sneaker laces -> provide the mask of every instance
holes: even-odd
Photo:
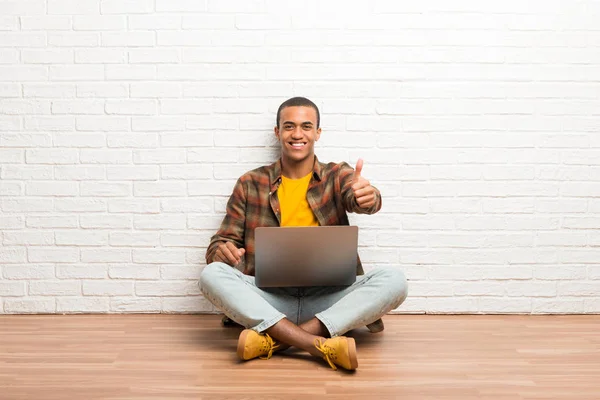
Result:
[[[269,335],[265,333],[264,336],[266,340],[266,346],[267,354],[266,356],[262,356],[259,358],[267,360],[271,358],[273,354],[274,351],[278,349],[281,346],[275,342]]]
[[[322,339],[315,339],[314,344],[317,349],[323,354],[324,358],[328,363],[330,367],[334,370],[337,370],[337,368],[331,359],[333,356],[335,352],[335,350],[329,346],[325,346]]]

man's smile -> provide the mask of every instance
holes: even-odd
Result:
[[[290,145],[295,149],[302,149],[306,144],[306,142],[289,142]]]

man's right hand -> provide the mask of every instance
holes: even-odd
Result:
[[[245,249],[240,249],[236,248],[232,242],[222,242],[218,247],[215,253],[214,260],[212,261],[217,261],[225,263],[230,265],[235,266],[240,263],[241,259],[245,252]]]

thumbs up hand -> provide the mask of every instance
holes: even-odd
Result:
[[[376,204],[376,191],[374,187],[370,185],[370,182],[361,176],[363,166],[364,162],[360,158],[357,162],[352,182],[352,189],[358,205],[362,208],[369,208]]]

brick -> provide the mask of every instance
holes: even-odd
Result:
[[[121,148],[119,147],[138,148],[155,148],[159,146],[158,134],[152,133],[147,134],[137,132],[139,133],[129,133],[107,134],[107,141],[108,147]]]
[[[3,272],[4,278],[18,280],[36,280],[40,279],[45,280],[49,280],[55,278],[55,270],[53,265],[39,265],[25,264],[23,265],[4,265]]]
[[[532,314],[573,314],[582,313],[584,310],[584,299],[552,299],[534,298],[532,301]]]
[[[77,196],[79,189],[77,185],[70,182],[46,181],[31,181],[26,183],[26,194],[30,196]]]
[[[21,182],[0,182],[0,196],[17,196],[21,195],[23,186]]]
[[[160,241],[163,247],[198,247],[206,245],[209,241],[214,232],[210,232],[210,234],[204,234],[196,233],[192,234],[174,233],[161,233]]]
[[[0,114],[21,115],[32,114],[36,115],[43,114],[50,114],[50,102],[42,100],[23,100],[12,99],[8,100],[4,100],[0,101]]]
[[[141,131],[145,132],[152,131],[179,131],[185,129],[185,118],[177,116],[157,116],[153,117],[132,117],[132,131]]]
[[[196,100],[190,99],[180,99],[172,100],[166,99],[160,101],[160,106],[161,114],[170,115],[168,114],[175,115],[202,114],[211,114],[213,111],[213,102],[209,99]]]
[[[32,228],[74,228],[78,227],[78,222],[76,216],[28,216],[26,222],[27,227]]]
[[[45,49],[41,50],[35,49],[30,50],[22,50],[21,57],[23,63],[28,64],[68,64],[73,62],[74,56],[72,51],[67,49]]]
[[[23,247],[5,247],[3,246],[0,250],[0,263],[7,264],[21,264],[26,261],[26,249]]]
[[[81,180],[104,180],[106,174],[104,166],[90,165],[62,165],[54,167],[54,175],[56,180],[78,181]]]
[[[480,312],[488,314],[503,314],[510,313],[529,314],[532,310],[532,299],[526,298],[516,298],[494,297],[482,297],[478,299]]]
[[[101,37],[101,45],[105,47],[153,47],[156,45],[155,32],[146,32],[142,31],[136,32],[126,31],[124,32],[102,32]]]
[[[134,290],[134,283],[131,281],[117,281],[104,280],[100,281],[83,281],[82,286],[83,296],[128,296],[133,294]]]
[[[181,212],[185,213],[189,212],[206,213],[210,213],[213,209],[213,198],[197,198],[179,199],[161,199],[161,210],[165,212]]]
[[[43,212],[52,211],[53,207],[52,199],[36,198],[27,198],[18,200],[8,199],[0,199],[0,209],[5,212]]]
[[[161,267],[161,278],[165,280],[192,280],[198,282],[200,278],[201,272],[203,267],[199,265],[191,265],[183,266],[170,265]]]
[[[136,31],[139,30],[149,30],[153,31],[170,30],[177,30],[181,28],[182,22],[182,17],[177,15],[153,14],[155,15],[132,15],[128,17],[129,29]]]
[[[49,84],[23,84],[23,95],[27,98],[41,98],[46,99],[63,98],[71,98],[75,97],[76,91],[76,86],[72,84],[64,84],[53,83]]]
[[[180,98],[183,92],[183,85],[179,83],[167,82],[162,82],[158,83],[148,82],[141,83],[137,82],[133,82],[131,85],[131,98]]]
[[[83,133],[69,134],[53,133],[53,141],[56,146],[65,146],[81,148],[98,148],[106,146],[106,139],[103,133]]]
[[[19,229],[23,228],[24,224],[24,217],[20,216],[12,216],[0,215],[0,229],[6,230],[11,229]]]
[[[100,81],[104,79],[104,67],[101,65],[54,65],[49,67],[49,77],[50,81],[66,81],[70,82],[77,81]]]
[[[105,0],[101,2],[101,14],[146,14],[154,12],[154,0]]]
[[[186,196],[187,190],[185,182],[179,181],[159,181],[155,182],[134,182],[134,196],[139,197],[161,197]]]
[[[80,159],[82,163],[91,164],[127,164],[132,163],[133,159],[131,150],[119,149],[113,149],[91,150],[83,149],[80,153]]]
[[[25,296],[25,282],[16,282],[0,281],[0,293],[2,293],[2,297],[12,297]]]
[[[77,198],[75,199],[55,199],[54,204],[56,211],[63,212],[105,212],[108,210],[107,201],[104,199]]]
[[[24,125],[26,130],[35,131],[73,131],[75,126],[75,119],[71,116],[39,116],[35,117],[24,117]]]
[[[21,232],[5,232],[4,234],[3,245],[44,245],[54,245],[54,236],[52,232],[19,231]]]
[[[154,149],[150,150],[134,150],[133,155],[134,163],[139,164],[181,164],[185,163],[186,157],[186,153],[184,149]]]
[[[98,14],[100,11],[100,0],[48,0],[48,14]]]
[[[95,32],[91,33],[85,32],[62,32],[58,33],[48,32],[48,46],[65,47],[97,47],[100,43],[100,34]]]
[[[107,166],[107,180],[123,180],[146,181],[148,180],[153,181],[158,180],[159,176],[159,166]]]
[[[9,47],[24,48],[35,47],[40,48],[46,46],[46,38],[44,33],[36,32],[4,32],[0,31],[0,47]],[[7,72],[12,68],[6,67]],[[34,70],[33,68],[30,70]]]
[[[133,266],[111,266],[109,270],[109,275],[111,279],[124,279],[147,280],[158,280],[160,277],[160,271],[158,266],[148,266],[137,265]]]
[[[76,128],[80,131],[128,131],[130,127],[130,123],[129,118],[118,116],[78,116],[76,119]]]
[[[5,299],[4,304],[4,311],[8,314],[43,314],[48,313],[50,314],[55,312],[55,300],[51,298],[36,298],[29,297],[25,298]]]
[[[10,49],[1,49],[0,52],[0,64],[15,64],[19,62],[19,52],[15,49],[16,50]]]
[[[268,157],[267,153],[272,153],[272,149],[268,149],[263,152],[256,150],[251,153],[246,153],[242,152],[238,149],[224,148],[225,149],[209,148],[198,148],[194,149],[190,149],[187,154],[187,158],[188,162],[193,163],[205,162],[210,163],[236,163],[237,161],[248,162],[260,161],[260,159],[267,159]],[[249,157],[254,157],[255,159],[250,160]],[[249,154],[246,156],[241,157],[244,154]]]
[[[585,281],[577,281],[567,281],[565,282],[561,281],[557,283],[558,287],[558,296],[563,297],[569,296],[578,297],[582,297],[597,296],[600,292],[600,281],[593,281],[589,282]]]
[[[60,313],[107,313],[110,308],[110,302],[109,298],[101,297],[87,297],[83,298],[79,297],[58,297],[56,300],[56,310]]]
[[[15,163],[19,164],[23,163],[25,159],[24,154],[24,150],[20,149],[11,149],[5,148],[0,150],[0,159],[3,160],[3,167],[1,172],[0,170],[0,175],[4,179],[10,179],[9,175],[18,176],[20,168],[13,168],[15,167],[8,164],[11,163]],[[15,179],[21,179],[20,177]],[[5,172],[10,171],[12,172]]]
[[[110,297],[110,311],[120,313],[158,313],[161,309],[161,297],[149,297],[145,298],[133,297]]]
[[[207,164],[187,164],[185,165],[162,165],[160,176],[164,180],[183,180],[206,179],[212,178],[213,174],[213,169],[211,165]],[[177,189],[183,190],[183,185],[179,185]]]
[[[179,49],[170,49],[157,48],[153,49],[133,49],[129,50],[129,63],[134,64],[159,64],[161,63],[166,64],[177,63],[181,62]]]
[[[109,202],[109,212],[112,213],[144,214],[155,214],[159,213],[159,203],[158,199],[135,199],[131,200],[119,199],[110,199]]]
[[[49,247],[28,247],[28,260],[31,262],[37,262],[68,263],[73,263],[79,261],[79,249],[63,247],[59,248]]]
[[[188,181],[188,194],[192,196],[227,196],[231,195],[235,182],[218,182],[209,184],[205,181]]]
[[[202,12],[207,10],[206,1],[204,0],[197,1],[195,0],[156,0],[156,12],[184,12],[188,13],[195,12]]]
[[[101,246],[108,245],[108,233],[100,231],[90,231],[75,230],[71,231],[55,231],[56,244],[59,246]]]
[[[474,313],[478,311],[479,307],[477,298],[467,297],[437,297],[435,298],[427,298],[426,302],[426,306],[428,313],[437,314]]]
[[[107,101],[105,108],[107,114],[112,115],[155,115],[157,112],[157,106],[155,101],[149,100],[117,100],[113,101]]]
[[[71,115],[77,114],[81,115],[94,114],[104,114],[104,102],[96,100],[83,100],[79,99],[77,100],[58,100],[52,101],[52,113],[60,115],[60,114]]]
[[[122,30],[126,29],[127,21],[125,16],[89,15],[77,15],[73,17],[73,29],[76,31],[101,31],[105,30],[107,31]]]
[[[108,197],[120,197],[127,196],[131,194],[131,183],[104,182],[82,181],[80,185],[80,194],[83,196]]]
[[[71,29],[72,25],[71,18],[68,16],[23,16],[20,18],[21,30],[26,31],[32,30],[33,31],[67,31]]]
[[[124,65],[106,65],[106,79],[109,81],[119,81],[124,80],[128,81],[143,80],[156,80],[156,67],[153,65],[137,65],[128,64]]]
[[[162,147],[186,147],[211,146],[213,143],[213,137],[211,133],[205,132],[187,132],[183,133],[160,133],[160,142]],[[200,160],[204,162],[209,160]]]
[[[181,250],[151,249],[145,249],[141,250],[133,249],[133,259],[134,263],[147,264],[181,264],[185,262],[185,252]]]
[[[135,287],[136,296],[162,296],[160,297],[173,296],[199,295],[200,291],[197,282],[193,281],[144,281],[140,282],[136,282]]]
[[[110,215],[82,215],[80,218],[80,223],[82,228],[89,229],[126,229],[131,228],[132,224],[132,218],[127,216],[118,215],[114,216]]]
[[[11,116],[0,116],[0,129],[1,129],[5,131],[17,131],[21,130],[21,120],[19,117]]]
[[[50,296],[76,296],[81,295],[81,283],[78,281],[34,281],[29,283],[29,295]]]
[[[77,97],[86,98],[123,98],[128,97],[129,91],[128,85],[123,83],[103,82],[99,83],[83,83],[77,84],[76,90],[77,94]]]
[[[80,265],[56,265],[56,276],[60,279],[105,279],[107,276],[107,271],[108,267],[101,264],[85,265],[78,264]]]
[[[134,229],[147,230],[170,229],[178,230],[186,228],[186,217],[184,214],[178,215],[162,215],[138,215],[134,216]]]

